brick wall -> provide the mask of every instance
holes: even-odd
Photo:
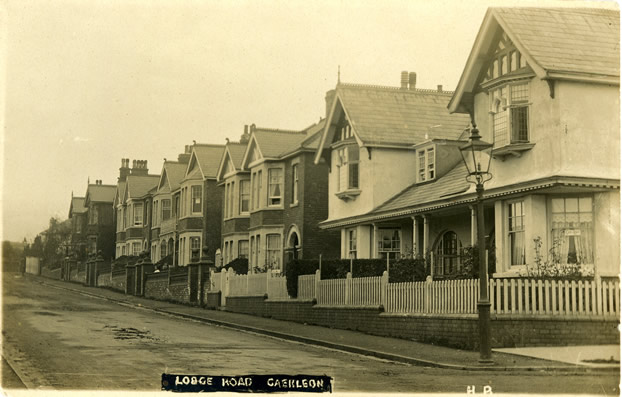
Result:
[[[216,309],[220,307],[221,293],[219,292],[207,292],[206,290],[204,297],[204,306],[209,309]]]
[[[430,315],[390,315],[381,313],[379,309],[361,308],[317,307],[310,302],[286,301],[269,301],[259,297],[228,297],[226,308],[229,311],[329,327],[359,331],[375,335],[410,339],[422,342],[469,349],[478,349],[478,326],[477,315],[434,316]],[[619,344],[618,324],[617,320],[554,318],[510,318],[494,317],[491,321],[491,330],[493,347],[545,346],[560,345],[601,344]]]

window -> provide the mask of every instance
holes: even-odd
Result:
[[[290,201],[294,204],[298,202],[298,164],[294,164],[293,166],[292,164],[292,201]]]
[[[249,211],[250,193],[250,182],[247,180],[243,180],[245,181],[240,181],[240,187],[239,185],[240,193],[240,204],[239,202],[240,209],[240,213],[248,213]]]
[[[563,264],[593,264],[593,203],[591,197],[569,197],[567,198],[555,198],[551,199],[551,235],[552,241],[551,245],[555,253],[559,255],[560,262]]]
[[[90,217],[89,218],[90,224],[97,224],[98,222],[98,209],[95,205],[91,206],[89,213]]]
[[[231,182],[229,186],[229,194],[228,217],[232,217],[234,213],[234,210],[235,184],[234,182]]]
[[[458,272],[460,263],[459,254],[460,242],[457,238],[456,232],[450,231],[444,233],[438,242],[436,247],[434,261],[434,275],[451,275]]]
[[[525,265],[525,248],[524,211],[524,203],[520,201],[518,202],[510,203],[508,209],[509,209],[508,224],[508,233],[510,256],[510,265]]]
[[[261,257],[261,236],[259,235],[257,235],[255,241],[255,246],[256,244],[255,251],[256,256],[255,259],[255,266],[259,267],[259,261]]]
[[[510,144],[525,143],[529,142],[529,91],[528,82],[517,84],[510,84],[496,88],[490,92],[491,109],[490,110],[492,115],[495,147],[501,147]]]
[[[266,267],[273,270],[281,270],[281,239],[280,235],[276,234],[268,234],[267,237],[266,263]]]
[[[261,206],[262,184],[262,172],[261,170],[256,173],[256,193],[255,197],[256,201],[255,205],[255,209],[259,209]]]
[[[163,199],[161,203],[162,203],[162,209],[161,207],[162,214],[161,218],[163,221],[167,220],[171,218],[171,200],[169,199]]]
[[[180,208],[181,204],[180,196],[181,195],[177,194],[174,199],[175,200],[174,215],[175,219],[178,219],[179,217],[185,215],[179,211],[183,211],[183,208]]]
[[[133,256],[137,256],[140,255],[141,251],[141,243],[139,242],[135,242],[133,243],[132,244],[132,254]]]
[[[281,205],[283,186],[283,173],[282,169],[278,168],[273,168],[268,170],[268,206],[276,206]]]
[[[152,216],[153,218],[152,222],[154,226],[155,226],[159,225],[158,212],[158,201],[154,201],[153,206],[153,212]]]
[[[251,193],[252,191],[251,199],[251,209],[252,209],[256,208],[255,204],[256,196],[257,198],[256,183],[256,173],[253,173],[251,179]]]
[[[223,262],[224,264],[228,264],[229,263],[229,259],[228,255],[229,249],[228,250],[229,244],[229,243],[227,240],[224,244],[223,255]]]
[[[227,217],[228,219],[228,213],[229,193],[229,184],[225,184],[224,195],[223,206],[224,204],[224,212],[223,212],[225,220]]]
[[[395,260],[399,258],[401,246],[400,239],[400,229],[378,229],[378,238],[377,236],[378,251],[380,258],[385,259],[387,258]]]
[[[249,261],[251,266],[257,266],[256,260],[256,256],[255,237],[253,236],[252,235],[250,241],[251,257]]]
[[[192,213],[201,213],[202,209],[202,187],[200,186],[192,186],[191,189],[192,209]]]
[[[350,189],[357,189],[359,186],[359,149],[357,145],[351,145],[338,149],[338,159],[337,163],[338,171],[338,192]]]
[[[143,224],[143,204],[141,203],[135,203],[133,207],[134,213],[134,220],[133,225],[136,226],[142,226]]]
[[[96,237],[91,237],[88,242],[89,252],[91,254],[96,254],[97,252],[97,241]]]
[[[357,233],[356,229],[351,229],[347,231],[347,237],[348,258],[352,258],[355,259],[357,258]]]
[[[200,253],[200,237],[191,237],[190,240],[191,257],[193,261],[199,259]]]
[[[418,174],[419,182],[427,181],[434,179],[435,175],[435,152],[434,147],[429,147],[429,148],[417,151],[418,161]]]
[[[75,232],[76,234],[80,234],[82,231],[82,219],[79,217],[75,217]]]
[[[121,248],[121,252],[122,256],[126,255],[126,248],[124,244]]]
[[[239,240],[238,243],[238,257],[240,258],[244,258],[248,259],[249,252],[249,241],[247,240]]]
[[[161,259],[165,258],[167,254],[167,246],[166,241],[162,241],[160,247],[160,255]]]

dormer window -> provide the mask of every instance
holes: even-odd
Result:
[[[426,148],[417,151],[418,161],[418,182],[422,182],[432,180],[435,178],[435,151],[434,146]]]

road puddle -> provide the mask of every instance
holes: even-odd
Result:
[[[132,340],[153,341],[157,341],[157,339],[151,335],[149,331],[142,331],[138,329],[131,327],[124,328],[110,325],[107,325],[103,328],[112,331],[114,339],[121,340]]]

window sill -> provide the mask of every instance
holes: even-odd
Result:
[[[508,156],[521,157],[523,151],[527,151],[532,149],[535,145],[534,143],[530,143],[519,143],[509,144],[492,150],[492,154],[493,158],[498,158],[504,162]]]
[[[345,201],[354,200],[355,200],[358,195],[360,195],[361,191],[360,189],[349,189],[336,193],[335,195],[340,199]]]
[[[292,208],[298,207],[299,203],[297,200],[295,203],[291,203],[289,207]]]

